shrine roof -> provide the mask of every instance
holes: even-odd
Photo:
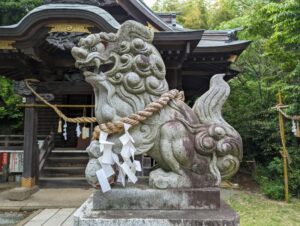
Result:
[[[0,26],[0,73],[13,79],[22,79],[31,74],[35,74],[39,80],[61,80],[62,74],[71,73],[78,73],[74,66],[74,60],[70,52],[72,46],[76,45],[79,39],[91,33],[106,32],[116,32],[124,21],[131,19],[141,23],[155,31],[153,44],[156,46],[163,58],[167,68],[181,71],[184,78],[192,78],[197,72],[197,79],[203,76],[209,77],[213,73],[228,72],[229,65],[251,42],[237,39],[237,33],[239,29],[223,30],[219,31],[213,30],[197,30],[185,29],[169,19],[164,21],[159,15],[164,16],[168,14],[155,13],[143,3],[137,0],[90,0],[86,1],[80,0],[46,0],[45,4],[32,10],[16,24],[8,26]],[[84,32],[76,30],[66,31],[68,24],[83,26]],[[63,24],[63,29],[59,31],[52,31],[52,24],[58,27]],[[175,13],[169,14],[174,18]],[[194,80],[189,84],[196,84]]]

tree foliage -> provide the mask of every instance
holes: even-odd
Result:
[[[17,95],[14,92],[12,81],[0,76],[0,91],[1,89],[0,96],[0,129],[1,133],[10,133],[18,130],[22,124],[22,120],[23,115],[19,108],[17,108],[17,104],[21,103],[21,98]]]
[[[296,0],[289,0],[283,2],[279,1],[257,2],[249,8],[240,16],[220,24],[219,28],[223,29],[237,27],[244,27],[244,29],[240,34],[240,38],[253,40],[252,44],[249,48],[241,57],[237,65],[243,72],[240,76],[231,81],[232,93],[228,104],[225,109],[227,117],[238,129],[242,135],[244,140],[244,148],[248,157],[252,156],[262,165],[257,172],[257,178],[261,185],[263,191],[267,196],[278,199],[283,199],[283,188],[282,167],[280,151],[281,151],[279,133],[277,113],[270,108],[277,104],[276,94],[280,89],[285,98],[284,103],[290,106],[285,110],[292,115],[300,114],[300,88],[299,84],[300,74],[299,42],[300,38],[300,2]],[[289,151],[292,161],[290,165],[290,190],[292,195],[299,196],[300,186],[300,164],[298,140],[291,132],[291,122],[288,121],[286,125]],[[242,112],[242,114],[232,113],[233,112]]]
[[[41,5],[42,1],[43,0],[1,0],[0,3],[0,25],[10,25],[16,23],[32,9],[36,7],[37,6]]]
[[[282,167],[280,151],[281,151],[278,122],[278,113],[271,108],[277,104],[276,95],[280,89],[284,96],[284,103],[290,105],[285,111],[292,115],[300,114],[300,5],[300,0],[244,0],[240,1],[230,0],[217,0],[210,4],[206,1],[205,18],[208,29],[230,29],[242,27],[243,31],[239,32],[239,39],[252,40],[252,44],[241,56],[234,67],[242,71],[240,75],[230,81],[232,91],[229,99],[224,109],[225,118],[239,131],[243,139],[245,156],[246,159],[255,159],[258,164],[257,179],[260,183],[262,190],[267,196],[278,199],[283,198],[283,188]],[[291,122],[287,120],[286,127],[290,156],[292,160],[289,172],[291,193],[296,196],[300,196],[300,170],[299,139],[294,136],[291,131]],[[188,17],[196,10],[192,7],[184,11],[181,6],[176,10],[182,14],[179,21],[191,28],[202,28],[197,20],[201,20],[198,16],[195,21],[192,27],[186,23]],[[170,10],[165,5],[175,1],[165,0],[160,2],[162,9]],[[186,0],[187,3],[193,2]]]

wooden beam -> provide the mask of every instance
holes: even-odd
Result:
[[[39,87],[43,87],[48,91],[54,94],[60,95],[75,94],[81,95],[86,94],[93,94],[93,90],[91,85],[86,82],[83,81],[81,82],[59,81],[55,81],[51,82],[43,82],[39,83]]]
[[[182,82],[181,71],[178,69],[171,69],[167,68],[167,72],[166,77],[170,89],[177,89],[181,90],[182,88]]]

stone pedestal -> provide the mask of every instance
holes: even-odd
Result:
[[[218,188],[206,188],[200,189],[196,188],[184,189],[175,189],[161,190],[148,188],[147,186],[138,185],[137,187],[115,188],[109,192],[104,194],[97,189],[94,193],[74,214],[74,226],[81,226],[93,225],[110,226],[118,225],[127,226],[172,226],[170,225],[183,226],[235,226],[239,226],[239,215],[226,204],[220,200],[220,192]]]

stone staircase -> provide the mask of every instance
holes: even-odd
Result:
[[[54,149],[50,154],[47,159],[40,173],[39,182],[40,187],[58,188],[69,187],[91,187],[86,181],[85,176],[85,168],[89,158],[85,150],[63,149]]]

